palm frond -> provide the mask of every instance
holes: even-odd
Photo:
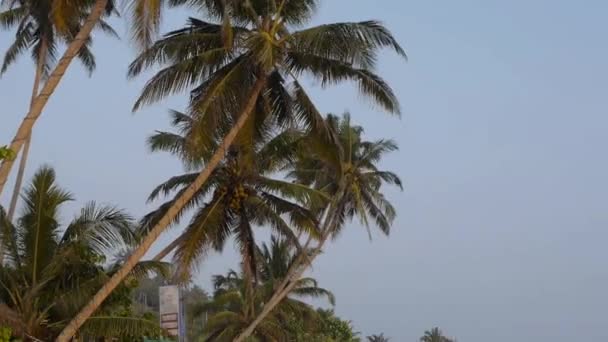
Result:
[[[230,233],[232,219],[228,216],[225,208],[225,204],[221,197],[215,199],[206,205],[194,215],[184,234],[184,239],[180,242],[176,248],[174,256],[174,262],[177,266],[180,273],[185,273],[195,266],[195,262],[208,253],[212,248],[221,249]]]
[[[41,272],[44,267],[49,261],[58,242],[59,225],[58,220],[58,211],[61,205],[68,201],[72,201],[72,196],[66,191],[58,187],[55,183],[55,174],[54,170],[48,167],[43,167],[37,171],[30,184],[26,189],[23,198],[24,206],[23,213],[19,219],[19,225],[23,227],[24,259],[27,268],[31,273],[34,280]]]
[[[32,30],[32,24],[24,22],[17,30],[14,42],[10,45],[5,54],[2,65],[0,69],[0,75],[5,73],[9,66],[14,63],[19,55],[20,55],[31,46],[34,37]]]
[[[227,58],[226,51],[222,48],[217,48],[205,52],[201,54],[177,63],[171,65],[161,70],[151,79],[146,84],[139,97],[133,107],[133,111],[137,111],[141,107],[161,100],[168,96],[182,91],[195,84],[199,83],[211,74],[218,67],[224,64]],[[137,67],[131,66],[135,69]]]
[[[387,83],[379,76],[367,69],[361,68],[357,68],[350,64],[345,63],[339,60],[322,57],[303,52],[290,52],[288,55],[288,66],[293,73],[297,74],[308,73],[315,78],[320,80],[323,86],[331,85],[341,83],[345,81],[353,81],[357,83],[360,93],[370,99],[388,112],[398,114],[400,113],[399,102],[393,91]]]
[[[377,50],[384,48],[391,49],[401,56],[407,58],[405,51],[395,39],[391,32],[378,21],[357,22],[336,23],[318,26],[295,32],[291,35],[294,50],[325,58],[338,60],[344,63],[351,63],[358,68],[371,69],[375,65]]]
[[[2,206],[0,206],[0,242],[2,245],[2,250],[4,254],[5,260],[13,264],[18,267],[22,266],[21,265],[21,260],[19,248],[18,244],[19,240],[15,226],[9,220],[6,212]]]
[[[10,8],[0,13],[0,28],[7,29],[11,28],[26,17],[27,13],[27,6],[20,6],[18,7]]]
[[[162,17],[162,6],[163,2],[160,0],[136,0],[131,2],[130,3],[130,7],[132,26],[132,37],[141,48],[145,48],[149,46],[157,36]]]
[[[85,336],[96,337],[117,337],[136,338],[141,336],[156,337],[162,336],[166,334],[164,330],[159,326],[158,322],[142,318],[132,317],[106,316],[95,316],[88,318],[79,331]]]
[[[331,305],[335,307],[335,297],[333,293],[325,289],[317,287],[298,287],[291,290],[290,294],[300,297],[305,297],[315,299],[326,298]]]
[[[136,240],[134,229],[134,222],[132,217],[122,210],[108,206],[99,206],[94,202],[88,202],[81,210],[80,215],[73,220],[68,226],[63,234],[60,244],[66,244],[77,241],[85,244],[94,251],[100,254],[104,255],[133,244]]]

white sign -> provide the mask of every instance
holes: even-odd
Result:
[[[168,333],[173,336],[180,336],[180,316],[181,311],[180,304],[180,291],[178,286],[163,286],[159,288],[159,302],[160,324],[163,329],[167,330]]]

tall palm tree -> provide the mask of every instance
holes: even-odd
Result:
[[[264,244],[257,250],[260,255],[258,262],[260,280],[251,296],[246,289],[246,280],[242,275],[234,271],[230,271],[226,276],[214,276],[215,295],[212,302],[201,305],[201,312],[206,312],[210,314],[206,327],[207,334],[206,341],[232,341],[237,334],[248,325],[272,293],[273,288],[286,273],[298,252],[288,242],[272,237],[270,245]],[[276,311],[254,330],[253,336],[262,340],[287,340],[285,326],[290,318],[295,317],[306,320],[310,323],[314,323],[318,319],[316,311],[309,305],[297,298],[320,298],[325,297],[333,305],[335,301],[333,294],[327,290],[319,287],[316,280],[312,278],[297,279],[297,283],[290,293],[278,306]],[[254,311],[247,309],[253,304]]]
[[[29,140],[34,124],[74,58],[79,57],[84,60],[87,51],[86,47],[90,42],[90,32],[99,25],[99,21],[104,14],[111,13],[113,9],[112,2],[105,0],[80,0],[76,1],[68,0],[39,1],[27,0],[2,0],[0,6],[7,9],[3,13],[2,26],[9,27],[23,23],[25,27],[19,27],[18,32],[23,32],[12,46],[13,50],[7,57],[14,55],[9,61],[31,45],[32,31],[39,23],[41,28],[54,24],[57,30],[70,37],[66,50],[53,69],[48,75],[46,81],[32,102],[28,112],[22,121],[9,147],[12,152],[18,155],[25,143]],[[4,159],[0,165],[0,195],[3,190],[14,162],[13,158]],[[49,36],[45,35],[39,47],[44,47],[42,55],[50,56],[51,41],[48,40]],[[35,16],[29,9],[37,9]]]
[[[73,316],[85,300],[105,282],[111,272],[119,265],[114,262],[110,268],[104,267],[117,250],[131,245],[135,240],[132,219],[122,211],[111,207],[100,207],[91,202],[63,230],[59,221],[59,212],[63,204],[72,200],[72,195],[55,184],[55,172],[49,168],[42,168],[36,174],[24,194],[25,207],[15,225],[9,220],[4,209],[0,208],[0,235],[5,248],[6,263],[0,270],[0,300],[3,304],[0,313],[0,321],[9,321],[21,337],[33,337],[47,341],[57,335],[62,325]],[[141,329],[158,334],[159,329],[156,323],[134,318],[124,320],[111,316],[112,308],[119,304],[121,295],[119,290],[106,304],[97,317],[88,320],[81,333],[100,333],[94,328],[103,322],[111,320],[126,332]],[[160,263],[141,263],[137,271],[141,273],[160,268]]]
[[[6,52],[0,71],[0,76],[5,73],[10,65],[15,62],[19,55],[30,49],[35,65],[34,81],[30,103],[30,109],[38,93],[40,83],[48,74],[56,58],[56,51],[59,44],[64,43],[69,44],[80,29],[85,18],[83,13],[75,15],[64,13],[70,11],[74,12],[73,8],[65,9],[63,16],[56,13],[51,14],[53,5],[51,0],[3,0],[0,4],[8,9],[0,13],[0,27],[7,29],[16,28],[15,39]],[[14,214],[22,183],[28,157],[31,140],[31,133],[24,144],[14,189],[8,211],[8,217],[11,221]],[[95,59],[90,49],[93,40],[88,39],[80,50],[77,56],[90,74],[95,68]],[[99,28],[113,36],[117,36],[116,32],[104,20],[100,19],[98,24]]]
[[[301,254],[285,279],[257,318],[235,341],[243,341],[274,307],[290,290],[293,285],[290,281],[299,278],[319,253],[329,237],[337,237],[344,227],[346,222],[356,217],[363,223],[371,237],[370,220],[385,234],[389,234],[391,224],[396,214],[394,208],[381,192],[382,184],[396,185],[401,188],[401,181],[397,175],[389,171],[378,170],[377,164],[386,153],[397,149],[397,145],[390,140],[364,141],[362,126],[351,126],[350,117],[347,113],[342,119],[329,114],[326,123],[335,138],[336,144],[331,148],[319,143],[318,139],[312,139],[305,142],[306,148],[290,175],[299,182],[328,192],[333,199],[328,205],[317,210],[323,217],[321,236],[311,255]],[[310,239],[302,248],[307,250]]]
[[[378,335],[375,334],[368,336],[367,337],[368,342],[389,342],[391,338],[385,337],[383,333],[382,333]]]
[[[454,342],[454,340],[444,336],[441,330],[437,327],[433,328],[429,331],[425,331],[424,335],[420,338],[420,342]]]
[[[56,89],[74,58],[81,56],[89,41],[91,33],[95,27],[101,25],[100,21],[104,14],[111,13],[115,5],[115,0],[52,0],[50,8],[41,13],[46,14],[61,30],[70,32],[73,38],[69,40],[68,46],[49,75],[18,128],[9,148],[13,153],[18,154],[28,141],[34,126],[41,114],[46,104]],[[133,36],[138,45],[144,47],[150,43],[159,28],[163,4],[178,5],[188,3],[188,0],[125,0],[132,11],[131,21]],[[17,11],[10,11],[15,3],[28,3],[47,2],[51,0],[36,1],[32,0],[3,0],[0,5],[10,7],[4,17],[10,23],[24,13]],[[0,195],[3,191],[14,162],[14,158],[2,158],[0,165]],[[71,25],[76,18],[81,24],[75,32]]]
[[[360,91],[389,112],[399,113],[398,100],[388,85],[373,70],[379,48],[389,47],[404,57],[404,51],[386,28],[376,21],[323,25],[307,29],[293,31],[293,27],[300,26],[309,20],[317,4],[317,0],[260,0],[250,1],[204,0],[205,11],[215,23],[193,19],[186,28],[172,32],[139,56],[131,66],[129,75],[136,75],[154,64],[170,64],[149,81],[135,107],[158,100],[168,95],[196,85],[191,94],[191,110],[197,117],[195,129],[190,136],[191,140],[212,141],[220,124],[231,124],[232,128],[197,178],[180,196],[133,253],[125,265],[68,326],[58,342],[64,342],[73,335],[82,321],[91,315],[149,248],[175,217],[204,184],[217,166],[254,109],[261,95],[268,104],[269,110],[286,120],[290,117],[306,121],[312,129],[322,130],[322,119],[296,77],[307,74],[325,85],[348,81],[357,82]]]

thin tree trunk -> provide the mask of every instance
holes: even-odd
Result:
[[[20,125],[9,147],[15,154],[18,154],[25,142],[31,134],[32,128],[39,117],[44,107],[60,82],[73,59],[75,58],[103,14],[107,4],[108,0],[97,0],[81,29],[70,44],[45,83],[40,93],[36,98],[27,114]],[[9,176],[14,160],[5,159],[0,166],[0,194],[1,194]]]
[[[152,259],[155,261],[161,261],[178,246],[181,241],[184,237],[184,235],[182,234],[167,246]]]
[[[247,102],[239,116],[237,121],[225,137],[223,141],[207,164],[205,169],[199,174],[195,180],[174,203],[160,220],[150,231],[142,241],[140,245],[133,251],[124,264],[80,311],[64,329],[57,338],[55,342],[68,342],[70,339],[111,293],[124,279],[141,259],[152,245],[161,233],[166,229],[176,216],[200,189],[204,185],[208,178],[224,157],[227,150],[231,145],[249,117],[253,110],[257,100],[265,84],[265,77],[260,77],[255,83]]]
[[[273,295],[265,305],[259,315],[249,324],[247,328],[236,337],[232,342],[242,342],[252,334],[256,328],[291,291],[295,285],[297,281],[310,266],[314,260],[320,253],[325,243],[331,234],[335,221],[335,215],[331,215],[331,212],[336,211],[330,209],[323,225],[323,234],[317,245],[310,256],[306,255],[308,246],[312,240],[309,238],[302,250],[298,258],[293,264],[291,269],[283,280],[281,284],[275,291]]]
[[[23,151],[21,157],[19,168],[7,216],[8,220],[12,222],[15,213],[20,191],[22,184],[30,148],[31,140],[31,132],[30,135],[25,142]],[[38,94],[40,86],[40,82],[42,77],[42,73],[47,54],[47,49],[46,40],[43,40],[36,68],[30,103],[30,110]],[[4,255],[3,245],[0,242],[0,265],[3,265]]]
[[[8,220],[12,222],[14,215],[22,184],[28,158],[31,141],[31,132],[30,134],[25,142],[22,153],[16,180],[7,216]],[[46,38],[41,41],[40,55],[39,54],[37,63],[29,110],[31,110],[39,91],[42,74],[47,54],[47,49]]]

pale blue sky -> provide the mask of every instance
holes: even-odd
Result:
[[[437,325],[463,342],[502,342],[523,341],[546,342],[607,341],[608,267],[607,155],[608,137],[608,47],[606,43],[608,2],[598,0],[422,1],[418,0],[336,1],[325,2],[314,22],[379,19],[387,24],[407,49],[411,59],[407,64],[390,54],[382,57],[379,70],[394,87],[404,107],[401,120],[380,114],[357,99],[349,86],[323,92],[317,88],[313,92],[322,111],[342,112],[348,109],[371,137],[395,138],[402,150],[388,157],[383,166],[399,172],[406,184],[405,192],[388,191],[400,212],[390,239],[377,235],[370,244],[362,227],[353,224],[318,262],[313,274],[338,295],[337,311],[366,334],[383,332],[397,341],[415,341],[424,330]],[[29,174],[44,162],[55,166],[61,184],[73,191],[79,200],[66,211],[66,220],[81,203],[92,199],[115,204],[139,216],[151,208],[143,200],[154,185],[181,170],[179,162],[165,155],[152,155],[145,149],[145,138],[156,129],[167,128],[166,109],[181,109],[185,96],[179,96],[131,115],[129,110],[146,77],[127,83],[124,71],[134,52],[126,38],[119,42],[100,37],[96,46],[98,70],[89,80],[78,65],[73,66],[36,127]],[[8,143],[28,104],[32,77],[30,60],[25,59],[0,80],[1,123],[0,142]],[[200,284],[208,286],[209,275],[235,266],[235,255],[230,247],[223,256],[213,256],[201,267]],[[166,28],[176,28],[184,22],[186,11],[175,11],[166,17]],[[5,50],[10,34],[0,32],[0,50]],[[126,33],[125,21],[117,21],[118,31]]]

